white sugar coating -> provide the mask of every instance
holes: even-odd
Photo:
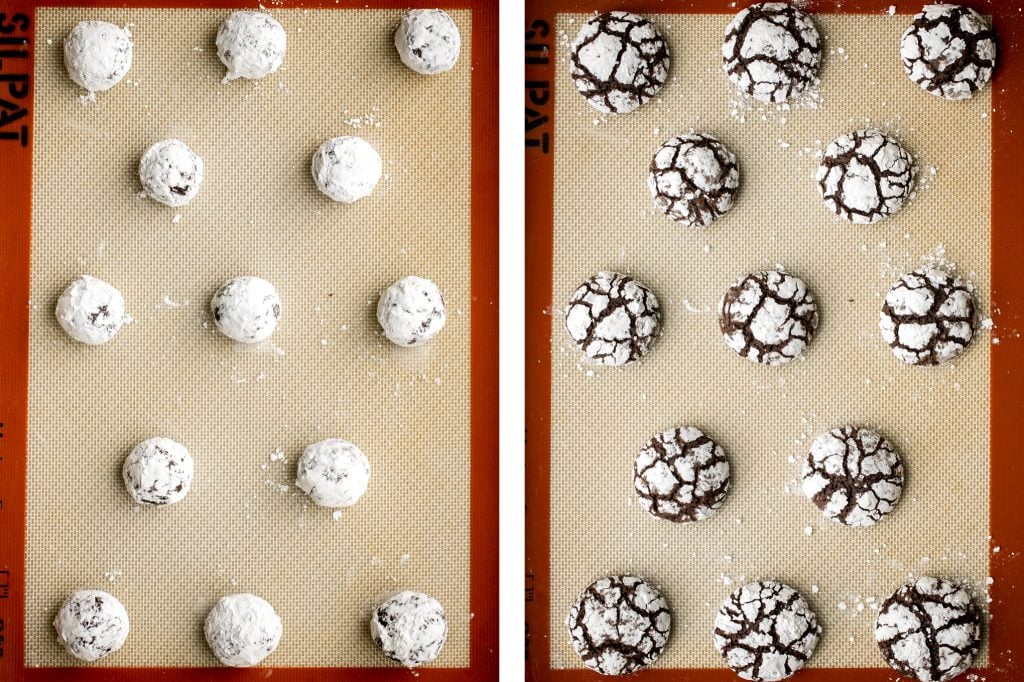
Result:
[[[241,276],[228,280],[215,294],[211,300],[210,308],[217,327],[221,333],[233,340],[244,343],[257,343],[268,339],[273,333],[282,315],[281,301],[277,291],[273,284],[262,278],[251,276]]]
[[[106,282],[87,275],[82,275],[71,283],[59,297],[55,311],[58,322],[67,334],[79,342],[90,345],[99,345],[110,341],[120,329],[125,319],[125,302],[120,292],[111,285]]]
[[[197,155],[182,141],[175,139],[165,139],[154,144],[146,151],[140,160],[139,175],[145,194],[154,200],[172,207],[180,207],[190,202],[198,193],[203,180],[204,166],[202,158]]]
[[[204,630],[206,639],[211,650],[222,664],[234,667],[253,667],[276,650],[282,635],[282,624],[279,616],[268,602],[253,594],[243,593],[222,597],[206,617]]]
[[[971,8],[949,4],[925,5],[902,36],[900,51],[905,70],[910,79],[931,94],[950,100],[968,99],[988,84],[995,68],[997,55],[996,37],[986,18]]]
[[[119,650],[125,642],[129,633],[129,623],[127,611],[121,602],[111,594],[98,590],[81,590],[71,595],[60,608],[53,622],[58,640],[71,655],[83,661],[95,661]]]
[[[320,506],[335,508],[347,507],[355,504],[366,491],[370,477],[370,465],[365,455],[352,443],[342,439],[331,438],[307,446],[298,461],[297,470],[296,486],[308,494],[314,503]]]
[[[450,15],[439,9],[410,10],[402,19],[394,34],[394,44],[402,62],[412,70],[425,75],[432,75],[447,71],[454,67],[460,55],[461,39],[458,27]]]
[[[649,288],[629,275],[608,271],[601,271],[585,282],[572,294],[565,315],[565,327],[577,346],[590,360],[607,365],[617,366],[636,361],[649,352],[661,331],[660,307],[657,298]]]
[[[445,644],[448,628],[444,609],[437,600],[425,594],[413,591],[403,591],[387,599],[375,609],[370,621],[370,636],[387,657],[411,668],[431,662],[437,658]]]
[[[184,445],[164,437],[154,437],[143,441],[134,447],[123,463],[122,472],[126,488],[135,502],[146,505],[167,505],[181,501],[188,494],[194,475],[194,460]]]
[[[879,326],[882,338],[892,349],[897,358],[908,364],[921,365],[936,365],[950,361],[965,350],[973,338],[975,325],[975,305],[972,287],[950,273],[931,267],[926,267],[905,274],[898,279],[887,292],[879,319]]]
[[[696,228],[704,227],[730,209],[739,183],[739,175],[735,155],[711,135],[696,133],[672,137],[661,146],[651,162],[647,183],[656,208],[683,225]]]
[[[386,337],[395,344],[401,346],[417,346],[425,343],[441,331],[446,321],[446,310],[443,297],[436,285],[429,280],[415,276],[406,276],[388,287],[380,296],[377,307],[377,319]]]
[[[260,79],[278,70],[282,63],[285,55],[287,39],[285,31],[281,24],[268,14],[250,11],[237,11],[229,15],[220,26],[216,39],[218,56],[228,70],[224,79],[225,83],[237,78]]]
[[[64,43],[64,62],[70,78],[76,83],[90,92],[106,91],[122,80],[132,66],[133,46],[130,32],[115,25],[104,21],[84,21],[77,24],[66,37]]]
[[[319,190],[335,201],[345,203],[352,203],[371,194],[382,176],[382,161],[376,150],[367,142],[361,138],[353,136],[342,136],[327,140],[321,145],[312,158],[311,172]]]
[[[916,169],[913,156],[894,138],[877,129],[864,129],[841,135],[829,144],[824,151],[816,176],[820,193],[827,207],[842,218],[858,224],[874,223],[897,212],[912,194]]]

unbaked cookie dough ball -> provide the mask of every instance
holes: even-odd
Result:
[[[370,474],[370,465],[365,455],[352,443],[342,439],[331,438],[307,446],[298,462],[296,486],[308,494],[314,503],[320,506],[336,508],[347,507],[355,504],[367,490]]]
[[[167,438],[153,437],[142,442],[134,447],[124,462],[122,472],[126,488],[135,502],[145,505],[160,506],[172,504],[180,501],[188,494],[194,473],[194,461],[185,446]]]
[[[55,311],[58,322],[67,334],[77,341],[90,345],[99,345],[110,341],[120,329],[125,319],[125,302],[120,292],[111,285],[106,282],[84,274],[72,282],[59,297]]]
[[[229,15],[220,26],[216,39],[218,56],[228,70],[223,82],[227,83],[237,78],[259,79],[277,71],[282,64],[286,49],[287,40],[285,31],[281,24],[268,14],[251,11],[236,11]]]
[[[69,75],[74,82],[92,93],[108,90],[122,80],[132,66],[133,46],[130,32],[115,25],[104,21],[84,21],[77,24],[65,38],[64,47],[64,62]]]
[[[965,350],[973,338],[975,327],[975,304],[973,287],[952,274],[936,268],[926,267],[905,274],[894,283],[886,294],[879,320],[881,335],[899,360],[912,365],[937,365],[950,361]]]
[[[732,207],[733,199],[739,184],[739,175],[735,155],[711,135],[695,133],[673,137],[663,144],[652,160],[647,183],[655,207],[673,220],[686,226],[696,228],[705,227]]]
[[[570,76],[575,86],[592,107],[603,113],[622,114],[631,112],[655,96],[667,79],[670,63],[668,46],[655,25],[646,18],[629,12],[613,11],[597,15],[584,23],[571,46],[570,61]]]
[[[770,2],[751,5],[737,14],[727,27],[722,48],[723,66],[729,78],[739,91],[767,104],[786,102],[806,90],[816,79],[821,56],[820,37],[810,16],[790,4]]]
[[[119,650],[125,642],[129,632],[128,614],[122,603],[111,594],[97,590],[82,590],[71,595],[60,608],[53,623],[59,641],[71,655],[83,661],[95,661]]]
[[[352,203],[371,194],[381,178],[382,172],[382,161],[376,150],[367,142],[361,138],[353,136],[342,136],[327,140],[319,148],[313,156],[311,169],[312,175],[319,190],[333,200],[342,203]]]
[[[380,296],[377,308],[377,320],[389,340],[398,346],[416,346],[424,344],[441,331],[446,321],[446,312],[444,300],[437,286],[429,280],[414,276],[406,276],[388,287]]]
[[[650,439],[634,461],[634,486],[638,496],[640,506],[655,516],[674,522],[688,522],[704,520],[714,515],[724,502],[730,486],[730,465],[723,449],[696,427],[685,426],[663,432]]]
[[[222,597],[209,613],[205,621],[205,636],[210,649],[222,664],[233,667],[248,667],[256,665],[276,650],[282,635],[282,624],[279,616],[268,602],[253,594],[243,593]]]
[[[816,176],[820,193],[827,207],[837,215],[853,223],[864,224],[874,223],[897,212],[912,195],[916,168],[913,156],[894,138],[877,129],[863,129],[839,136],[825,148]]]
[[[987,19],[971,8],[950,4],[934,4],[925,6],[902,36],[900,52],[907,76],[925,91],[948,100],[957,100],[969,98],[986,86],[996,65],[997,49],[996,37]]]
[[[445,72],[454,67],[459,57],[461,45],[460,32],[453,19],[444,11],[437,9],[410,10],[402,19],[394,35],[394,44],[403,63],[411,69],[421,74],[430,75]]]
[[[198,193],[203,180],[204,164],[202,158],[192,152],[184,142],[176,139],[166,139],[152,145],[141,158],[139,168],[139,175],[145,194],[153,200],[172,207],[180,207],[189,203]]]
[[[648,353],[661,331],[661,317],[659,303],[653,292],[642,283],[627,275],[603,270],[582,284],[571,296],[565,315],[565,326],[575,343],[588,359],[601,364],[617,366],[636,361]]]
[[[751,361],[770,366],[782,365],[802,356],[813,337],[818,323],[817,303],[802,279],[781,271],[772,270],[752,273],[738,279],[726,292],[719,305],[719,324],[727,345],[741,356]]]
[[[273,333],[282,315],[282,305],[277,291],[273,284],[261,278],[252,276],[242,276],[230,279],[214,294],[210,306],[218,330],[232,340],[244,343],[257,343],[268,339]]]
[[[403,591],[391,597],[378,606],[371,617],[370,626],[371,637],[387,657],[411,668],[431,662],[438,657],[446,640],[448,628],[444,609],[437,600],[425,594],[413,591]]]

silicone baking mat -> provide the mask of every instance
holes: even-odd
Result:
[[[1005,209],[1014,193],[998,170],[1022,149],[1012,127],[1019,122],[1020,58],[1013,54],[1021,26],[1017,14],[986,5],[1001,40],[1001,65],[993,85],[968,102],[948,103],[926,94],[906,78],[898,57],[899,38],[918,6],[809,3],[825,45],[820,87],[787,110],[752,105],[735,94],[721,67],[721,36],[737,5],[711,2],[608,5],[533,2],[527,32],[528,338],[527,659],[531,679],[592,678],[570,646],[563,619],[576,595],[599,576],[628,571],[659,585],[673,609],[673,632],[662,658],[640,675],[670,679],[734,679],[712,644],[712,623],[721,600],[744,581],[778,578],[800,589],[818,615],[824,633],[804,677],[813,680],[843,672],[854,680],[892,679],[872,638],[877,605],[911,575],[939,575],[966,583],[995,622],[975,663],[989,679],[1015,679],[1012,644],[1020,634],[1008,616],[1020,572],[1015,511],[1000,484],[1015,472],[1013,408],[998,399],[1018,383],[1020,293],[1012,260],[1021,253],[1016,220]],[[888,520],[868,529],[846,529],[826,520],[799,492],[799,464],[816,434],[846,423],[874,425],[902,451],[908,471],[903,500]],[[882,296],[899,273],[930,262],[955,263],[957,272],[976,286],[981,317],[993,323],[955,363],[931,370],[902,366],[878,337],[877,320]],[[652,18],[668,41],[673,62],[669,80],[657,98],[625,117],[603,116],[588,106],[568,78],[568,45],[592,11],[634,10]],[[819,302],[822,323],[804,361],[766,369],[740,359],[725,346],[717,326],[716,303],[736,276],[779,265],[806,280]],[[843,131],[878,125],[900,137],[916,156],[920,171],[916,196],[900,214],[871,227],[838,221],[823,207],[813,178],[821,149]],[[698,524],[676,525],[657,520],[635,504],[631,460],[649,436],[682,423],[701,427],[727,450],[733,469],[733,489],[717,516]],[[641,364],[618,369],[587,365],[563,328],[562,309],[580,282],[604,268],[630,273],[650,286],[663,305],[663,337]],[[681,227],[653,209],[645,181],[650,158],[665,139],[694,129],[717,137],[738,156],[742,184],[732,211],[702,231]]]
[[[495,122],[494,3],[449,9],[462,34],[462,59],[451,72],[428,79],[398,61],[390,36],[407,6],[394,3],[350,10],[327,3],[274,3],[269,9],[289,34],[283,68],[262,80],[224,83],[213,37],[233,2],[204,7],[80,8],[61,6],[6,8],[0,24],[4,99],[27,113],[14,122],[6,102],[4,134],[25,125],[25,135],[2,140],[5,311],[0,525],[4,586],[0,601],[4,641],[0,679],[135,676],[141,666],[181,679],[238,673],[219,669],[202,636],[202,621],[223,594],[253,591],[272,603],[285,624],[281,646],[250,677],[350,674],[376,678],[409,674],[380,655],[367,631],[373,605],[397,589],[419,589],[440,599],[449,619],[449,639],[439,659],[419,673],[436,679],[487,679],[496,671],[495,443],[496,239],[494,143],[480,132]],[[132,630],[124,649],[83,669],[56,642],[50,622],[69,592],[86,587],[108,590],[126,604]],[[367,453],[373,471],[369,490],[358,504],[338,514],[312,504],[294,485],[294,465],[305,444],[328,437],[349,438]],[[76,22],[91,17],[130,27],[135,45],[133,68],[119,86],[85,103],[63,69],[62,39]],[[133,444],[154,434],[184,441],[197,460],[196,480],[186,501],[165,509],[138,509],[125,496],[119,466]],[[397,349],[380,334],[374,315],[378,293],[391,282],[413,272],[436,281],[446,297],[449,321],[441,335],[423,349]],[[270,341],[254,347],[231,344],[218,333],[208,312],[208,299],[224,279],[252,273],[274,281],[282,297],[284,318]],[[53,306],[64,286],[80,273],[112,281],[123,292],[132,321],[105,347],[85,347],[71,342],[55,323]],[[384,159],[384,178],[370,197],[352,205],[335,204],[315,190],[308,161],[323,139],[346,134],[364,136]],[[206,177],[197,199],[175,210],[138,196],[137,162],[150,143],[167,137],[180,137],[205,159]]]

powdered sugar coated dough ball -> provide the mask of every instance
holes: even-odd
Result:
[[[207,616],[204,629],[207,642],[214,655],[225,665],[235,667],[248,667],[256,665],[276,650],[282,635],[282,624],[279,616],[268,602],[253,594],[243,593],[222,597]]]
[[[370,144],[361,138],[353,136],[343,136],[330,139],[323,143],[313,156],[311,169],[313,177],[319,190],[336,202],[351,203],[370,195],[382,176],[382,164],[380,156]]]
[[[367,490],[370,474],[370,466],[366,457],[358,447],[343,439],[331,438],[307,446],[299,460],[297,467],[296,486],[308,494],[316,505],[335,508],[347,507],[356,503]]]
[[[421,74],[430,75],[445,72],[454,67],[460,54],[461,40],[459,29],[452,18],[444,10],[412,10],[404,16],[394,35],[395,46],[403,63],[411,69]]]
[[[274,285],[265,279],[251,276],[243,276],[228,280],[215,294],[211,301],[211,310],[217,327],[221,333],[233,340],[244,343],[257,343],[268,339],[273,333],[282,315],[281,301]]]
[[[380,296],[377,309],[377,319],[387,338],[398,346],[415,346],[424,344],[441,331],[446,321],[446,312],[444,300],[437,286],[429,280],[414,276],[408,276],[399,280],[387,288]]]
[[[161,437],[152,437],[136,445],[125,460],[122,471],[126,487],[133,500],[140,504],[158,506],[173,504],[183,499],[188,494],[194,474],[194,463],[193,459],[185,446],[170,439]]]
[[[182,141],[175,139],[166,139],[152,145],[141,158],[139,168],[139,175],[145,194],[153,200],[172,207],[180,207],[190,202],[198,193],[203,180],[204,166],[202,158],[197,155]]]
[[[95,661],[119,650],[125,642],[129,632],[128,614],[122,603],[113,595],[97,590],[82,590],[71,595],[60,608],[53,623],[59,641],[71,655],[83,661]]]
[[[285,31],[281,24],[268,14],[250,11],[237,11],[228,16],[220,26],[216,40],[219,58],[228,70],[224,79],[225,83],[238,78],[259,79],[277,71],[282,64],[286,49],[287,40]]]
[[[104,21],[84,21],[77,24],[67,36],[64,43],[64,62],[70,78],[76,83],[90,92],[106,91],[121,81],[128,72],[132,64],[133,46],[130,32],[115,25]]]
[[[88,345],[101,345],[111,340],[121,328],[125,318],[125,304],[121,292],[106,282],[84,274],[72,282],[59,297],[56,308],[56,317],[61,327],[75,340]]]
[[[432,661],[438,657],[445,643],[448,629],[444,609],[437,600],[425,594],[412,591],[403,591],[380,604],[374,612],[370,624],[371,637],[386,656],[408,667],[415,667]]]

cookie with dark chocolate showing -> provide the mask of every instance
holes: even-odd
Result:
[[[864,224],[874,223],[899,211],[912,194],[916,167],[913,156],[897,139],[877,129],[863,129],[841,135],[828,145],[824,151],[816,176],[820,193],[826,206],[838,216],[853,223]]]
[[[969,99],[988,84],[996,65],[997,49],[996,36],[987,19],[976,11],[964,6],[948,4],[925,5],[902,36],[900,54],[907,76],[928,93],[950,100]]]
[[[627,275],[615,272],[602,271],[582,284],[571,296],[565,316],[565,325],[571,337],[588,358],[597,363],[616,366],[636,361],[647,353],[661,332],[661,318],[658,300],[644,284]]]
[[[753,362],[771,366],[781,365],[802,356],[816,331],[818,320],[817,303],[802,279],[781,271],[772,270],[752,273],[738,279],[726,292],[719,305],[720,328],[728,346],[741,356]]]
[[[975,301],[972,287],[952,274],[934,267],[926,267],[904,274],[894,283],[886,294],[879,320],[879,325],[882,337],[901,361],[914,365],[937,365],[950,361],[965,350],[973,338],[975,327]]]
[[[694,133],[674,137],[665,142],[652,159],[648,179],[648,188],[653,198],[655,207],[673,220],[689,227],[705,227],[732,207],[733,199],[739,185],[739,174],[735,155],[711,135]]]
[[[730,487],[730,466],[723,449],[699,429],[688,425],[662,432],[649,440],[634,461],[634,484],[641,506],[654,516],[676,522],[697,521],[712,517],[723,503]]]

